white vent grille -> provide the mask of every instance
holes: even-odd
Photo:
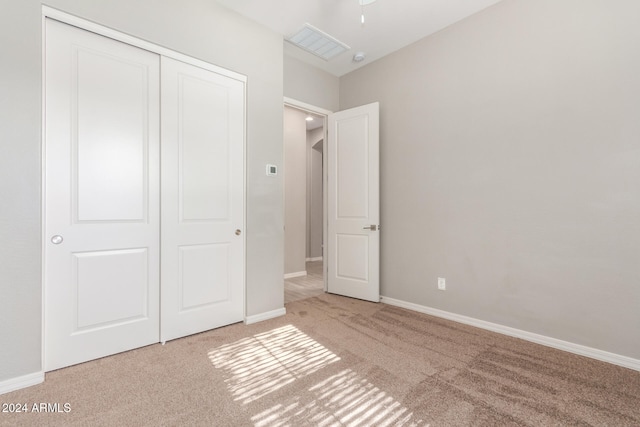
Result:
[[[287,39],[291,43],[327,61],[350,49],[350,47],[307,23],[302,29]]]

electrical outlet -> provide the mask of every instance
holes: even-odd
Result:
[[[446,290],[446,283],[445,278],[443,278],[439,277],[437,281],[437,285],[439,290]]]

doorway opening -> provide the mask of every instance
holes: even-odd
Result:
[[[284,164],[283,171],[285,192],[285,247],[284,274],[285,303],[311,297],[325,292],[324,264],[323,251],[325,238],[324,191],[325,186],[324,159],[324,143],[326,135],[326,117],[330,112],[292,100],[285,99],[284,114]]]

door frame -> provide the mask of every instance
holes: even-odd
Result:
[[[292,98],[284,97],[284,106],[294,108],[309,113],[320,116],[324,118],[323,130],[324,134],[324,141],[322,151],[323,156],[322,173],[323,188],[327,189],[328,171],[328,167],[327,146],[326,141],[328,134],[328,116],[335,112],[306,103]],[[323,219],[322,223],[323,233],[323,265],[322,269],[323,273],[323,284],[324,290],[326,293],[328,284],[327,280],[328,276],[327,272],[328,266],[328,248],[327,241],[328,237],[327,216],[327,192],[323,189]]]
[[[45,336],[46,332],[45,315],[46,288],[45,262],[46,244],[47,240],[45,224],[46,220],[46,172],[45,168],[46,150],[45,126],[46,122],[45,97],[46,67],[46,19],[51,19],[136,47],[201,68],[205,69],[242,82],[244,86],[243,101],[244,106],[243,117],[243,201],[244,205],[242,230],[246,231],[242,235],[244,252],[243,257],[242,292],[242,302],[244,323],[247,323],[246,299],[247,253],[247,171],[247,76],[164,47],[115,30],[107,27],[48,6],[42,4],[41,27],[41,52],[42,56],[41,67],[42,74],[41,109],[41,196],[40,204],[41,208],[41,264],[41,364],[42,370],[44,374],[45,358]],[[160,145],[163,140],[160,136]]]

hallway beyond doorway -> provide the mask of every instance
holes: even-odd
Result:
[[[314,261],[310,262],[306,262],[306,267],[307,275],[288,279],[285,279],[285,304],[290,302],[308,298],[324,293],[324,286],[322,270],[323,262],[321,261]]]

